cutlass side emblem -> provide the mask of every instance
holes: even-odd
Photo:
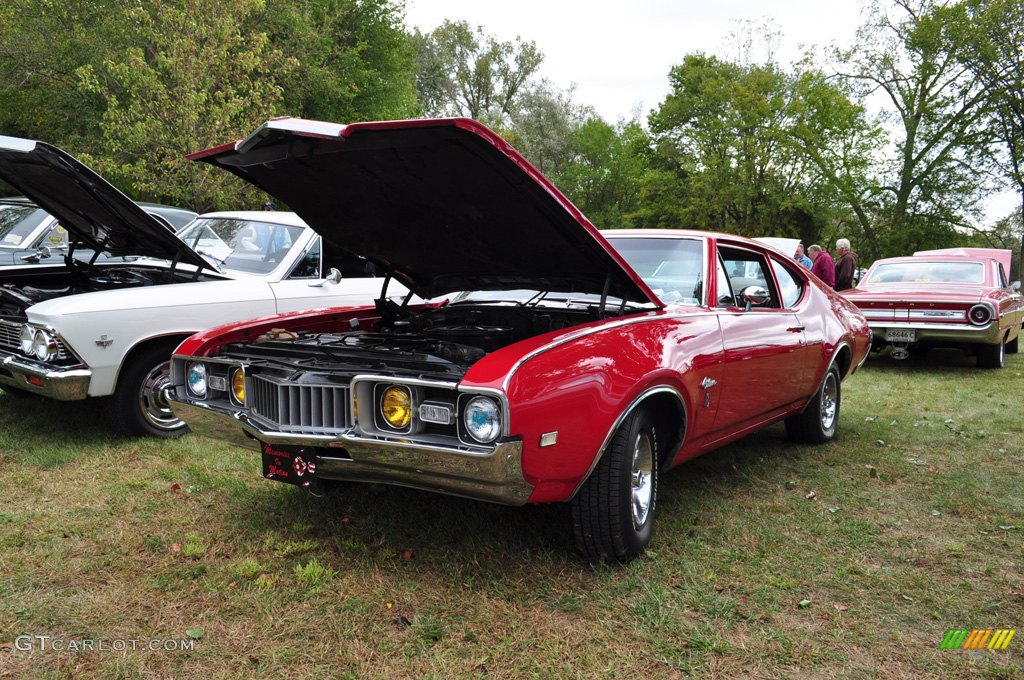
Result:
[[[701,382],[700,385],[705,391],[704,405],[705,409],[710,407],[710,389],[717,385],[717,381],[706,376]]]
[[[97,340],[95,342],[96,345],[104,349],[108,347],[113,343],[112,339],[108,338],[108,336],[104,334]]]

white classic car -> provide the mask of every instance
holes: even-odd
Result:
[[[112,428],[124,434],[170,437],[185,433],[188,427],[171,412],[165,398],[170,354],[180,341],[197,331],[226,322],[305,309],[370,304],[381,294],[383,278],[376,278],[371,263],[326,244],[293,213],[268,211],[213,213],[202,215],[176,235],[95,173],[58,148],[31,140],[0,136],[0,178],[59,220],[68,233],[68,252],[62,264],[0,267],[0,387],[15,395],[31,393],[63,401],[105,396],[104,412]],[[74,256],[76,249],[91,249],[96,255],[86,260]],[[388,293],[406,294],[406,289],[393,282]]]

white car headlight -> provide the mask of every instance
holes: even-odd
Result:
[[[31,352],[36,358],[42,361],[53,360],[60,351],[55,339],[50,334],[43,330],[37,328],[33,336]]]
[[[468,435],[478,442],[484,444],[492,443],[500,434],[502,428],[501,417],[501,411],[497,403],[488,397],[478,396],[469,400],[464,409],[464,426]]]
[[[191,363],[187,365],[186,381],[189,392],[194,396],[200,398],[205,398],[207,394],[207,373],[205,365],[201,363]]]
[[[19,339],[19,345],[22,352],[27,355],[32,355],[35,335],[35,330],[32,326],[25,324],[21,327]]]

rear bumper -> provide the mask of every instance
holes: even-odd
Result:
[[[319,479],[385,483],[510,505],[524,505],[534,489],[522,475],[522,441],[515,439],[502,440],[490,452],[477,452],[451,447],[419,444],[358,435],[350,430],[340,431],[335,435],[311,435],[264,431],[244,413],[215,410],[202,404],[172,401],[171,406],[175,414],[186,422],[194,432],[219,439],[259,453],[263,444],[308,447],[315,450],[316,474]]]
[[[0,361],[0,385],[11,387],[57,400],[79,400],[87,398],[93,372],[87,368],[62,368],[40,363],[15,355],[6,355]]]
[[[1004,332],[997,323],[991,322],[985,326],[971,326],[964,324],[954,324],[882,322],[868,321],[875,340],[886,342],[886,330],[890,329],[909,330],[914,330],[916,335],[915,343],[927,342],[959,344],[996,344]]]

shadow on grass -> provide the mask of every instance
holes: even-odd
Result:
[[[401,556],[410,551],[415,557],[417,568],[463,579],[525,578],[521,570],[508,568],[514,562],[558,573],[566,570],[584,572],[589,568],[575,550],[569,503],[510,507],[404,488],[373,484],[343,483],[319,499],[297,488],[268,481],[233,499],[228,518],[249,541],[258,542],[269,533],[283,541],[315,540],[323,551],[333,552],[334,568],[344,569],[346,560],[370,559],[375,566],[402,565]],[[718,502],[718,496],[748,491],[780,474],[780,457],[798,466],[803,455],[814,449],[787,444],[780,425],[662,473],[659,494],[659,529],[655,537],[655,550],[685,543],[687,535],[671,528],[690,521],[699,530],[700,508]]]
[[[120,447],[131,441],[154,442],[158,441],[127,437],[114,433],[103,418],[101,398],[75,401],[57,401],[33,395],[13,396],[6,392],[0,392],[0,452],[0,456],[7,455],[23,465],[33,465],[48,469],[61,467],[99,450]]]
[[[978,369],[977,358],[960,349],[950,348],[936,348],[928,351],[912,353],[907,359],[901,360],[893,359],[888,349],[870,355],[861,370],[881,371],[893,373],[897,372],[920,373],[941,376],[954,372],[966,371],[971,372],[977,371],[988,372],[987,369]],[[1013,355],[1007,355],[1007,366],[1013,361]]]

